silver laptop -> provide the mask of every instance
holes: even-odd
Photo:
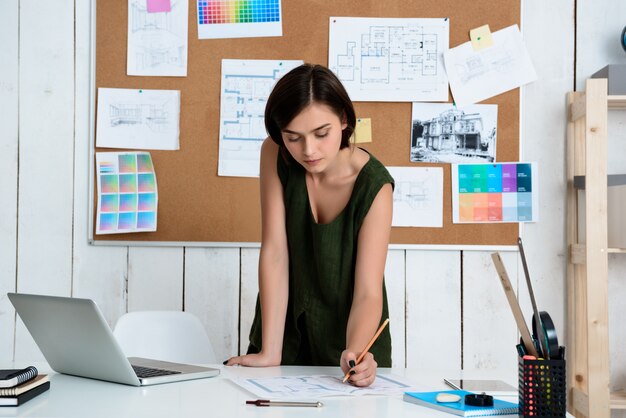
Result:
[[[101,312],[92,300],[85,299],[14,293],[8,293],[8,297],[52,369],[61,373],[137,386],[142,386],[217,376],[219,369],[133,357],[126,358]]]

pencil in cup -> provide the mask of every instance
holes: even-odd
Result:
[[[356,365],[358,365],[362,360],[367,353],[368,351],[379,336],[382,332],[389,322],[389,321],[388,317],[380,326],[377,331],[367,345],[363,350],[356,360]],[[345,375],[343,379],[344,384],[350,377],[350,372],[348,371]]]

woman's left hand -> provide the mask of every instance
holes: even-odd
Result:
[[[360,363],[356,366],[356,353],[345,350],[341,354],[340,365],[344,375],[350,371],[351,374],[348,380],[352,385],[360,387],[366,387],[372,384],[376,378],[377,364],[373,355],[368,351]]]

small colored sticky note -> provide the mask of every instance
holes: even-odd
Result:
[[[147,0],[147,10],[149,13],[162,12],[170,12],[171,10],[171,0]]]
[[[372,142],[371,119],[369,118],[357,118],[354,135],[354,143],[368,143]]]
[[[489,25],[483,25],[483,26],[470,30],[470,37],[473,49],[476,51],[479,51],[493,45],[493,40]]]

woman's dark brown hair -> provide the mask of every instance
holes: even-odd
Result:
[[[274,142],[284,149],[284,145],[281,132],[305,107],[314,102],[329,106],[342,122],[346,122],[347,126],[342,132],[340,150],[351,145],[349,140],[355,128],[356,120],[354,108],[348,94],[340,81],[332,71],[320,65],[304,64],[290,71],[277,81],[268,99],[265,109],[265,125],[268,133]]]

